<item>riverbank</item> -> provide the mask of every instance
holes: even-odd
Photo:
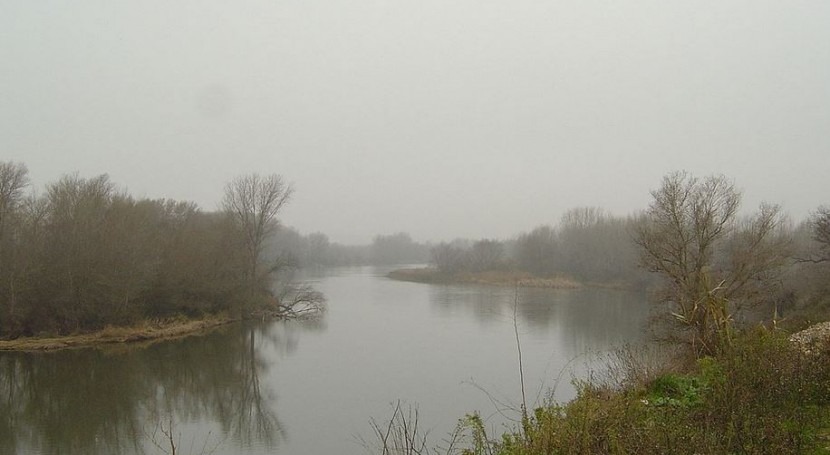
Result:
[[[682,349],[662,351],[655,347],[621,348],[608,356],[606,367],[577,382],[578,396],[570,402],[560,403],[550,400],[522,416],[520,406],[515,408],[518,423],[512,430],[492,432],[478,413],[467,414],[448,440],[467,445],[465,453],[486,453],[491,455],[590,453],[619,454],[711,453],[776,454],[830,454],[830,322],[788,336],[787,332],[760,327],[739,331],[716,355],[697,358],[689,351]],[[422,441],[421,435],[401,432],[416,423],[398,408],[383,433],[378,432],[382,454],[389,445],[383,434],[406,434],[409,439],[392,441],[392,446],[403,446],[410,441]],[[448,453],[436,448],[435,453]]]
[[[646,359],[625,351],[613,359],[604,380],[590,380],[581,383],[578,398],[566,404],[550,404],[539,409],[528,419],[523,429],[504,436],[490,447],[493,454],[536,453],[735,453],[830,454],[830,346],[825,324],[788,337],[786,333],[758,328],[741,332],[718,355],[696,359],[693,363],[680,362],[658,365],[650,364]],[[815,349],[805,350],[803,340]]]
[[[34,351],[38,352],[90,347],[119,344],[130,344],[159,341],[180,338],[204,333],[214,328],[238,321],[238,319],[222,316],[209,316],[201,319],[186,319],[178,318],[159,320],[145,321],[137,325],[126,327],[117,327],[109,326],[99,331],[55,337],[23,337],[12,340],[0,340],[0,351]]]
[[[433,268],[410,268],[394,270],[388,273],[387,277],[395,280],[434,284],[478,284],[498,286],[511,286],[562,289],[575,289],[583,287],[583,284],[568,278],[562,277],[541,278],[525,272],[515,271],[500,271],[466,272],[449,275],[441,273]]]

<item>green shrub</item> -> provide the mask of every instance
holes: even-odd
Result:
[[[537,409],[514,430],[495,438],[489,436],[480,417],[476,413],[463,419],[456,434],[460,450],[439,453],[471,455],[674,454],[830,454],[830,350],[807,355],[789,342],[785,334],[759,329],[736,334],[727,347],[714,356],[699,359],[695,371],[665,372],[653,376],[645,383],[615,377],[618,388],[604,379],[578,383],[578,397],[566,404],[550,403]],[[639,364],[633,360],[625,365]]]
[[[623,389],[608,388],[604,383],[580,383],[577,398],[565,405],[550,404],[537,410],[522,429],[506,434],[499,441],[488,440],[481,426],[475,449],[468,454],[527,455],[544,454],[688,454],[711,453],[766,454],[830,453],[825,447],[830,439],[830,354],[806,355],[789,343],[783,334],[758,329],[736,335],[731,344],[716,356],[699,359],[696,372],[687,374],[665,373],[640,386],[630,383]]]
[[[705,388],[705,382],[702,377],[667,374],[657,378],[650,387],[648,395],[647,402],[656,406],[666,406],[687,408],[697,406],[702,403],[702,394]]]

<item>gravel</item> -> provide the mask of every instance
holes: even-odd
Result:
[[[830,320],[829,322],[819,323],[799,332],[795,333],[790,336],[790,341],[801,347],[804,352],[809,353],[813,352],[817,349],[826,349],[830,348]]]

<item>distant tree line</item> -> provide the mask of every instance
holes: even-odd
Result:
[[[637,220],[633,217],[617,218],[599,208],[588,207],[572,209],[565,213],[557,226],[543,225],[508,241],[485,239],[474,241],[458,240],[440,243],[431,250],[431,262],[441,273],[448,274],[494,270],[518,270],[542,277],[564,276],[587,282],[635,281],[643,279],[643,275],[637,268],[637,251],[631,241],[630,232],[632,226]]]
[[[194,316],[209,313],[227,312],[237,316],[245,316],[261,308],[278,303],[271,286],[277,268],[264,260],[263,247],[277,224],[276,215],[291,196],[291,188],[277,175],[262,177],[255,175],[237,178],[226,186],[223,211],[203,212],[194,203],[169,200],[136,199],[120,189],[105,175],[90,178],[68,175],[48,185],[41,194],[30,192],[27,168],[21,163],[0,162],[0,337],[44,334],[65,334],[180,314]]]
[[[701,345],[713,345],[719,331],[712,311],[720,311],[720,322],[746,316],[745,308],[760,311],[767,317],[779,317],[796,309],[814,319],[823,319],[830,309],[830,206],[819,207],[806,221],[793,225],[776,205],[762,204],[757,213],[739,216],[741,194],[727,178],[719,175],[699,179],[683,171],[666,175],[659,189],[652,191],[653,202],[645,211],[623,217],[615,216],[600,208],[586,207],[568,210],[556,226],[543,225],[507,241],[489,239],[442,242],[431,249],[430,263],[444,276],[487,271],[519,271],[541,277],[567,277],[586,283],[652,285],[668,314]],[[704,303],[715,294],[721,301],[709,300],[709,308]]]
[[[331,241],[326,234],[319,232],[304,235],[292,228],[283,228],[276,234],[268,248],[268,255],[276,261],[294,266],[311,268],[317,267],[374,265],[425,264],[429,259],[431,244],[414,241],[408,232],[400,232],[387,235],[376,235],[370,244],[360,245],[345,245]]]

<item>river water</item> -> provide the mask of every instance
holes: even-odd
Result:
[[[395,281],[384,277],[389,269],[365,267],[331,269],[303,276],[328,297],[328,311],[320,320],[237,324],[203,335],[145,346],[74,350],[52,353],[0,353],[0,454],[170,454],[170,435],[180,454],[369,454],[361,439],[373,442],[369,419],[387,420],[397,400],[419,409],[419,426],[430,431],[430,439],[437,446],[464,414],[477,410],[492,430],[499,431],[514,425],[521,396],[514,320],[519,333],[528,406],[541,402],[550,392],[558,401],[572,398],[575,392],[570,379],[582,377],[595,366],[595,354],[623,344],[643,341],[647,307],[643,293],[604,289],[554,290],[458,285],[433,285]]]

